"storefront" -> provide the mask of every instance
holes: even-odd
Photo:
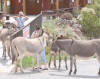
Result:
[[[80,7],[84,7],[87,3],[91,3],[91,0],[0,0],[0,3],[3,5],[0,5],[0,11],[4,11],[2,12],[7,13],[8,11],[8,1],[10,3],[10,7],[9,10],[11,14],[16,14],[20,11],[22,11],[27,14],[38,14],[42,11],[50,10],[55,9],[65,8]]]

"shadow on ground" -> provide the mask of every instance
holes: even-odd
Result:
[[[9,65],[8,62],[10,61],[8,59],[0,58],[0,64],[6,66],[4,65]]]
[[[100,79],[100,76],[96,76],[84,75],[65,75],[53,74],[49,74],[52,76],[60,76],[67,77],[78,78],[82,78],[95,79]]]

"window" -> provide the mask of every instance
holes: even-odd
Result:
[[[51,4],[54,4],[54,0],[51,0]]]
[[[75,2],[75,0],[72,0],[72,2]]]
[[[21,3],[21,0],[18,0],[18,3]]]
[[[39,0],[37,0],[37,3],[39,3]]]

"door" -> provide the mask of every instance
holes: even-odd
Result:
[[[19,12],[19,11],[23,11],[23,0],[10,0],[10,13],[15,14]]]
[[[76,0],[70,0],[69,6],[70,8],[75,7],[75,4]]]
[[[70,5],[68,5],[69,0],[59,0],[59,8],[66,8]]]
[[[46,11],[51,9],[51,0],[42,0],[42,11]]]
[[[23,11],[23,0],[14,0],[16,1],[15,6],[16,8],[15,13],[18,13],[19,11]]]
[[[79,5],[80,3],[80,7],[84,7],[87,3],[87,0],[80,0]]]
[[[41,12],[42,6],[42,0],[26,0],[26,14],[39,14]]]

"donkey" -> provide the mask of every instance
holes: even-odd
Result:
[[[10,58],[11,60],[10,47],[11,40],[10,39],[10,35],[14,33],[17,29],[16,25],[12,23],[5,23],[4,22],[3,27],[4,28],[0,29],[0,40],[2,41],[3,49],[3,55],[1,55],[5,58],[3,59],[6,59],[6,53],[7,51],[8,55]]]
[[[66,71],[68,69],[67,64],[67,53],[66,55],[65,51],[63,51],[60,49],[59,48],[55,42],[54,43],[55,39],[53,39],[53,41],[51,42],[53,42],[51,46],[50,58],[49,63],[49,68],[50,68],[52,56],[54,56],[54,65],[56,69],[56,57],[58,52],[59,54],[59,65],[58,69],[60,70],[61,64],[61,52],[65,53],[64,54],[65,65]],[[66,37],[65,37],[61,35],[61,36],[56,39],[66,39]]]
[[[0,40],[2,41],[3,49],[3,53],[2,57],[3,55],[5,60],[6,58],[6,52],[7,52],[9,57],[11,58],[10,51],[10,38],[9,34],[10,36],[9,31],[7,28],[3,28],[5,29],[0,29]]]
[[[67,39],[69,40],[65,39],[67,40],[56,40],[56,42],[60,49],[61,49],[67,52],[70,56],[70,67],[69,76],[72,72],[73,63],[75,67],[74,73],[75,75],[77,71],[76,64],[76,56],[84,58],[88,58],[93,56],[96,55],[99,62],[100,62],[100,39],[88,40],[71,40]],[[98,74],[100,75],[100,68]]]
[[[42,52],[45,47],[45,42],[46,42],[45,38],[46,40],[45,33],[43,33],[42,36],[41,36],[37,38],[31,39],[23,37],[18,37],[12,40],[11,50],[12,52],[12,61],[13,65],[15,63],[16,67],[15,65],[15,72],[17,72],[17,69],[18,59],[20,63],[20,71],[23,72],[22,61],[23,57],[26,56],[33,56],[33,70],[34,68],[34,56],[36,55],[37,56],[37,60],[38,70],[39,70],[40,65],[39,61],[41,52]]]

